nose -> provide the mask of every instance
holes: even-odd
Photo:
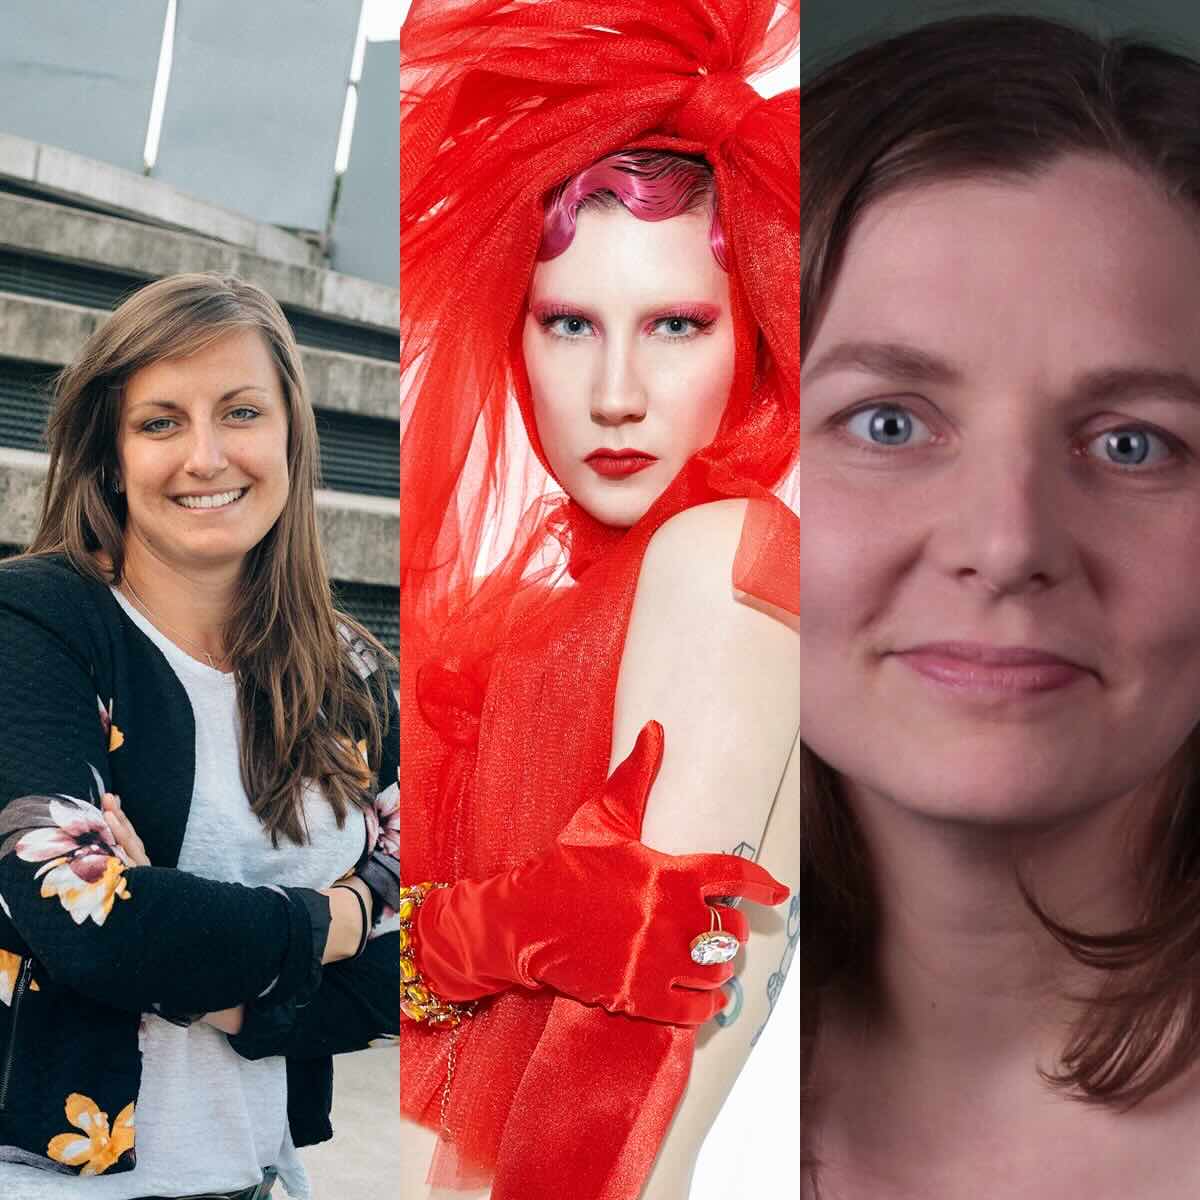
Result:
[[[647,415],[648,397],[633,347],[619,338],[613,338],[605,347],[591,396],[591,416],[596,423],[607,426],[640,421]]]
[[[937,556],[943,567],[961,581],[995,595],[1024,595],[1054,587],[1069,575],[1076,551],[1074,536],[1069,526],[1070,510],[1058,476],[1037,461],[1037,454],[1026,448],[992,455],[964,468],[953,489],[954,503],[945,505]]]
[[[196,422],[190,431],[185,468],[188,473],[199,478],[208,479],[214,478],[227,467],[228,463],[219,431],[213,429],[203,422]]]

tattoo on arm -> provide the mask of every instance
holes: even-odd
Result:
[[[729,999],[725,1008],[715,1015],[719,1027],[725,1028],[734,1023],[740,1015],[743,1005],[744,992],[736,976],[721,986]],[[757,853],[756,847],[745,841],[740,841],[729,853],[735,856],[753,861]],[[714,898],[718,903],[730,907],[737,907],[741,901],[739,897]]]
[[[726,1007],[716,1014],[715,1019],[719,1027],[725,1028],[735,1022],[740,1015],[743,1004],[743,990],[739,981],[735,976],[722,985],[722,989],[729,998]]]
[[[782,954],[779,966],[770,976],[767,983],[767,991],[769,1006],[767,1015],[762,1025],[751,1040],[752,1047],[757,1043],[776,1004],[784,983],[798,944],[800,933],[800,899],[798,894],[794,893],[790,901],[786,925],[787,941]]]

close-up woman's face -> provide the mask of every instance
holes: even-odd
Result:
[[[1153,183],[1112,161],[1075,156],[1060,160],[1032,181],[945,180],[893,195],[868,208],[856,228],[802,368],[802,739],[855,790],[934,818],[1015,826],[1049,824],[1155,779],[1200,716],[1200,220],[1168,201]],[[1014,647],[1034,652],[1000,661]]]
[[[138,538],[162,560],[181,566],[206,567],[235,564],[267,534],[283,510],[288,494],[288,413],[278,372],[262,333],[252,329],[232,331],[191,355],[158,361],[131,375],[124,390],[118,432],[118,464],[128,504],[125,539]]]
[[[522,341],[538,432],[547,459],[560,484],[587,512],[606,524],[629,527],[645,513],[694,452],[713,440],[728,397],[734,370],[734,342],[728,280],[710,249],[708,214],[699,211],[652,223],[636,218],[622,207],[581,211],[574,240],[564,253],[535,267]]]

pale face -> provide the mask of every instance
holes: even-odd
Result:
[[[1067,157],[1033,183],[944,182],[890,197],[868,210],[856,231],[804,365],[801,444],[802,738],[857,791],[927,815],[971,822],[1048,824],[1153,782],[1200,716],[1200,249],[1200,221],[1177,211],[1140,177],[1114,162]],[[977,674],[971,691],[959,666],[901,652],[943,640],[1046,649],[1083,667],[1077,673],[1036,671]],[[822,369],[838,345],[865,342],[902,344],[942,361],[942,371],[868,354]]]
[[[135,373],[127,383],[122,402],[117,445],[119,468],[128,503],[126,540],[139,539],[156,557],[186,572],[235,567],[272,527],[286,504],[289,483],[287,461],[288,420],[285,397],[267,343],[257,330],[236,330],[189,356],[157,362]],[[235,501],[205,508],[231,493],[241,493]]]
[[[653,223],[637,219],[622,207],[582,211],[572,245],[557,258],[537,265],[532,281],[522,341],[538,431],[547,459],[564,489],[590,514],[610,526],[632,526],[648,509],[692,455],[714,438],[729,394],[735,365],[728,279],[710,251],[707,215],[697,212]]]

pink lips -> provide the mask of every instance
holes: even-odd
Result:
[[[1002,647],[970,642],[945,642],[922,645],[897,654],[910,668],[928,679],[961,692],[976,693],[1035,693],[1056,690],[1080,681],[1090,674],[1088,670],[1053,653],[1028,647]]]
[[[598,474],[606,478],[622,478],[636,473],[654,464],[658,459],[654,456],[634,450],[617,451],[605,449],[599,449],[588,456],[584,461]]]

